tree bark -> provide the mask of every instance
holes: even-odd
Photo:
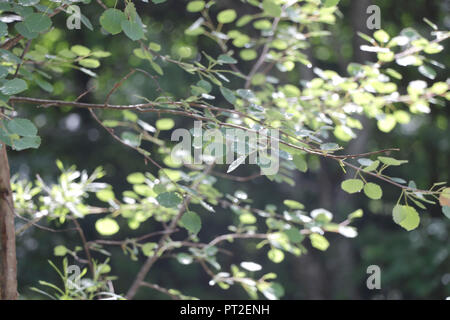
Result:
[[[5,144],[4,143],[0,150],[0,300],[12,300],[17,299],[17,267],[16,256],[15,237],[14,214],[14,208],[10,183],[10,171]]]

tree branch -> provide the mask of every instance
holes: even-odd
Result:
[[[5,300],[13,300],[17,299],[17,269],[14,220],[14,207],[10,182],[10,171],[5,144],[4,143],[0,149],[0,299]]]

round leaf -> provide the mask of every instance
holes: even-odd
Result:
[[[180,221],[185,228],[191,233],[196,234],[200,231],[201,227],[201,220],[199,216],[194,212],[190,211],[187,211],[182,217]]]
[[[97,232],[98,232],[102,235],[109,236],[114,234],[118,232],[119,231],[119,227],[118,223],[114,220],[110,218],[105,218],[97,220],[95,225]]]
[[[420,218],[418,213],[417,212],[414,208],[410,206],[400,205],[396,205],[393,210],[393,218],[394,222],[398,224],[402,227],[408,231],[410,231],[417,228],[420,222]]]
[[[173,208],[177,206],[181,203],[181,198],[174,192],[166,192],[159,194],[156,198],[159,204],[167,208]]]
[[[13,79],[5,82],[3,86],[0,89],[1,93],[5,95],[13,95],[24,91],[29,88],[27,84],[24,80],[20,79]]]
[[[142,28],[140,24],[135,21],[124,20],[121,22],[121,26],[124,32],[131,40],[135,41],[144,38],[144,33]]]
[[[161,131],[168,130],[172,129],[175,125],[175,123],[173,119],[167,118],[163,118],[165,119],[160,119],[156,121],[156,128]]]
[[[19,118],[15,118],[8,122],[6,126],[10,133],[14,133],[20,136],[29,137],[37,136],[36,135],[38,131],[36,127],[30,120],[26,119]]]
[[[375,200],[381,199],[382,195],[382,190],[379,185],[378,185],[374,183],[367,183],[364,187],[364,192],[368,198]]]
[[[99,200],[106,202],[108,202],[115,199],[115,196],[113,191],[109,189],[106,189],[96,192],[96,195]]]
[[[100,23],[103,28],[108,32],[114,35],[119,33],[123,30],[121,24],[124,19],[125,21],[125,16],[121,10],[110,8],[103,12],[103,13],[100,18]]]
[[[203,10],[205,6],[205,2],[203,1],[192,1],[188,3],[187,7],[187,11],[192,12],[199,12]]]
[[[218,14],[217,18],[220,23],[225,24],[233,22],[236,19],[237,15],[235,10],[231,9],[227,9],[227,10],[222,11]]]
[[[321,235],[319,234],[314,233],[309,236],[310,237],[311,245],[315,248],[319,250],[324,251],[329,247],[329,243],[327,239]]]
[[[52,23],[50,18],[44,13],[33,13],[25,17],[24,22],[29,31],[34,32],[40,33],[45,31],[49,29],[51,27]]]
[[[348,193],[352,194],[358,192],[359,192],[363,189],[364,185],[363,181],[359,179],[350,179],[346,180],[341,183],[341,188]]]
[[[282,251],[278,249],[274,248],[270,250],[269,249],[267,256],[268,254],[268,258],[275,263],[279,263],[283,261],[284,259],[284,255],[283,251]]]

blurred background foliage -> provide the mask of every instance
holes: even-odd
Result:
[[[427,298],[442,299],[450,295],[450,248],[449,243],[450,221],[444,218],[439,206],[431,206],[417,230],[408,233],[392,222],[391,209],[398,197],[398,191],[387,185],[383,201],[368,201],[362,196],[347,197],[339,188],[343,177],[336,163],[311,157],[309,166],[312,170],[305,174],[296,173],[296,187],[270,183],[265,177],[238,184],[255,202],[255,207],[264,207],[267,201],[280,205],[283,197],[302,201],[309,208],[325,208],[333,212],[338,219],[359,208],[364,208],[365,216],[356,223],[360,234],[355,240],[330,235],[331,247],[325,252],[313,250],[300,257],[288,256],[282,264],[274,264],[268,260],[265,252],[256,250],[253,242],[241,242],[235,246],[234,262],[245,260],[261,263],[267,272],[275,271],[285,288],[285,299],[396,299]],[[56,160],[90,171],[101,164],[108,174],[103,180],[112,185],[118,194],[127,188],[126,176],[133,172],[156,171],[150,165],[146,166],[141,156],[117,143],[97,125],[85,110],[61,109],[38,109],[19,106],[19,114],[34,121],[43,140],[39,150],[9,153],[12,173],[31,180],[38,172],[45,181],[55,181],[58,175]],[[398,1],[341,0],[339,7],[342,14],[336,25],[329,27],[333,36],[316,38],[307,53],[317,67],[345,73],[348,62],[363,62],[374,58],[372,54],[363,53],[358,48],[361,43],[355,32],[372,33],[364,28],[367,17],[366,10],[371,3],[381,7],[381,27],[391,34],[396,34],[406,27],[413,27],[425,36],[431,29],[422,19],[426,17],[443,29],[450,28],[449,1],[428,0]],[[449,181],[449,108],[436,105],[430,115],[413,115],[411,123],[399,125],[389,134],[378,131],[374,120],[366,121],[358,139],[346,144],[351,153],[399,146],[398,158],[410,160],[409,164],[397,169],[396,175],[413,178],[419,187],[427,188],[435,181]],[[73,99],[93,84],[99,88],[83,100],[102,104],[106,92],[134,66],[152,72],[149,66],[134,56],[123,34],[112,38],[84,27],[80,30],[54,30],[44,35],[49,50],[68,48],[76,44],[111,52],[111,56],[103,60],[95,80],[76,70],[54,79],[54,98]],[[148,28],[149,40],[161,44],[163,53],[177,54],[179,46],[189,47],[193,58],[203,50],[213,55],[220,52],[209,39],[185,36],[184,31],[196,17],[185,12],[186,0],[169,0],[164,5],[152,6],[136,0],[137,9]],[[23,298],[44,298],[29,290],[39,279],[58,284],[57,276],[45,260],[50,259],[60,266],[59,257],[53,256],[53,248],[60,243],[72,248],[79,243],[75,232],[55,233],[32,228],[18,239],[19,291]],[[227,291],[208,285],[208,276],[196,265],[184,266],[171,259],[164,259],[150,273],[150,280],[156,280],[162,287],[177,288],[186,295],[212,299],[244,299],[249,297],[241,287],[233,287]],[[110,100],[116,104],[138,102],[137,96],[157,96],[157,85],[140,74],[134,74]],[[143,261],[132,261],[122,253],[120,248],[112,248],[111,273],[118,276],[115,286],[116,293],[125,293]],[[166,66],[164,76],[157,81],[162,88],[176,95],[185,96],[192,81],[187,73],[175,66]],[[202,237],[211,238],[223,231],[231,218],[228,210],[219,210],[202,222],[209,227],[202,230]],[[374,264],[380,266],[382,273],[381,290],[368,290],[366,286],[366,268]],[[220,0],[217,8],[233,8],[242,16],[245,9],[238,0]],[[90,5],[83,12],[99,29],[98,20],[103,8]],[[88,240],[97,236],[94,226],[96,217],[90,216],[82,221]],[[311,70],[299,67],[297,73],[288,75],[292,84],[311,77]],[[136,298],[145,299],[167,298],[153,290],[142,289]],[[236,182],[221,180],[218,185],[220,190],[233,193],[236,187]],[[403,92],[408,82],[419,77],[414,67],[403,78]],[[125,225],[116,236],[119,240],[136,234]],[[434,58],[448,67],[450,59],[447,49]],[[192,120],[175,117],[177,127],[192,127]],[[252,175],[254,168],[242,165],[236,173],[243,176]],[[446,81],[448,73],[440,69],[435,81]],[[56,17],[55,24],[64,25],[66,16]],[[158,115],[149,115],[143,120],[153,123]],[[37,89],[29,95],[43,97],[43,91]],[[149,224],[140,227],[150,233],[155,227]],[[106,0],[106,4],[113,6],[114,0]],[[249,66],[241,65],[245,73]]]

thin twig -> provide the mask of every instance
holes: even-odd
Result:
[[[105,105],[108,105],[109,100],[112,94],[127,80],[130,76],[136,72],[135,68],[134,70],[133,68],[128,74],[123,77],[120,81],[116,83],[107,95],[105,101]]]
[[[154,232],[138,237],[134,239],[116,240],[96,240],[90,241],[89,240],[88,245],[95,244],[116,245],[123,245],[127,243],[132,242],[134,241],[139,242],[158,235],[161,235],[169,233],[174,233],[180,230],[176,229],[172,231],[170,231],[166,230]]]
[[[93,277],[95,277],[95,270],[92,262],[92,258],[90,252],[89,246],[84,233],[81,227],[81,226],[75,217],[72,217],[72,220],[74,223],[82,241],[84,250],[86,255],[87,261],[88,259],[88,264],[89,266]]]
[[[179,297],[171,293],[168,289],[161,287],[158,285],[146,282],[142,282],[141,285],[142,286],[151,288],[165,294],[169,296],[174,300],[181,300]]]
[[[280,17],[276,17],[273,22],[271,30],[272,34],[267,40],[267,41],[263,48],[260,56],[248,75],[246,80],[245,87],[247,89],[250,87],[252,78],[256,74],[263,63],[265,62],[266,56],[270,48],[270,45],[274,37],[275,32],[278,25],[280,21]]]
[[[126,299],[132,299],[136,295],[137,291],[142,284],[146,276],[154,264],[158,259],[162,253],[164,245],[170,234],[170,233],[163,235],[158,244],[153,255],[149,257],[145,263],[141,268],[126,295]],[[175,230],[177,225],[187,208],[190,203],[192,196],[188,195],[185,199],[176,216],[172,220],[170,224],[167,228],[168,232],[169,231]],[[192,186],[192,190],[196,190],[200,184],[203,178],[203,176],[208,174],[212,169],[213,165],[209,165],[204,171],[202,177],[197,178],[197,179]]]
[[[20,67],[22,66],[24,57],[29,50],[32,40],[28,40],[24,49],[21,55],[20,59],[20,63],[17,65],[16,70],[13,76],[14,79],[18,74]]]

